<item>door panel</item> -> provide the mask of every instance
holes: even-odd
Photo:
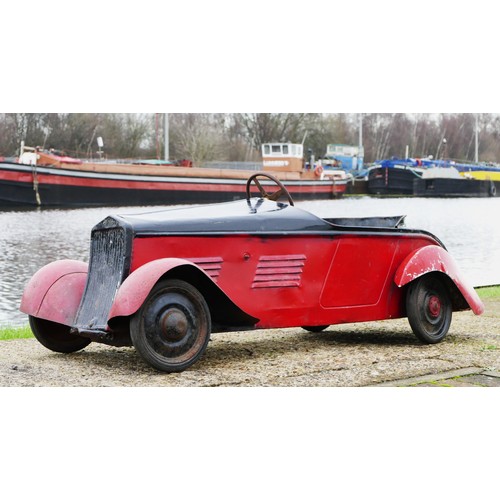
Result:
[[[322,307],[328,308],[352,306],[373,305],[378,303],[387,280],[398,244],[396,239],[389,237],[375,237],[351,236],[340,239],[338,248],[331,265],[320,300]]]

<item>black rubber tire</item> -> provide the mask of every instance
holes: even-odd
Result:
[[[83,349],[91,343],[91,339],[70,334],[70,327],[47,320],[29,316],[29,323],[32,331],[36,339],[44,346],[50,350],[61,353],[72,353]]]
[[[415,335],[424,343],[434,344],[442,341],[448,332],[451,323],[452,315],[452,303],[447,289],[442,279],[433,275],[425,275],[410,284],[406,296],[406,308],[409,323]]]
[[[154,287],[137,313],[130,320],[130,332],[133,345],[143,359],[156,369],[166,372],[181,372],[196,362],[203,354],[209,341],[211,329],[211,321],[210,312],[204,297],[195,287],[184,281],[171,279],[159,281]]]
[[[316,326],[302,326],[303,329],[309,332],[314,333],[319,333],[323,331],[331,325],[318,325]]]

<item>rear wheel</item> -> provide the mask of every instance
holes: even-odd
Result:
[[[452,315],[452,303],[447,289],[442,280],[433,275],[425,275],[410,284],[406,298],[406,306],[408,319],[411,327],[416,336],[423,342],[432,344],[440,342],[446,335],[450,327]]]
[[[78,351],[86,347],[91,343],[90,339],[70,334],[70,327],[47,320],[29,316],[29,323],[32,331],[36,339],[47,348],[55,352],[66,353],[70,353]]]
[[[166,372],[181,372],[197,361],[204,352],[209,340],[211,328],[211,322],[209,309],[204,298],[196,288],[184,281],[171,279],[158,282],[148,296],[141,308],[131,319],[130,328],[132,343],[143,359],[158,370]]]

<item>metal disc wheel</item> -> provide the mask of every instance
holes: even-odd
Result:
[[[205,300],[197,289],[184,281],[171,279],[158,282],[152,290],[138,312],[131,318],[130,329],[132,343],[143,359],[158,370],[166,372],[179,372],[185,370],[199,359],[205,350],[209,340],[211,328],[210,312]]]
[[[55,352],[64,353],[71,353],[83,349],[91,343],[90,339],[70,334],[70,327],[57,323],[51,321],[29,316],[29,323],[32,331],[36,339],[47,348]]]
[[[291,206],[294,206],[294,202],[289,192],[282,182],[272,175],[267,173],[259,172],[254,174],[247,180],[246,189],[247,200],[251,200],[250,191],[252,182],[255,184],[259,191],[262,198],[268,199],[272,201],[276,201],[283,196],[285,196]],[[272,181],[280,188],[272,193],[267,192],[265,188],[261,184],[258,179],[260,177],[266,178]]]
[[[408,319],[411,327],[416,336],[423,342],[432,344],[440,342],[446,335],[450,327],[452,315],[452,303],[448,292],[442,280],[432,275],[428,275],[420,278],[410,284],[406,298],[406,306]]]

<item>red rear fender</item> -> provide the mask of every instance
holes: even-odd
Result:
[[[461,274],[455,261],[449,253],[444,248],[434,245],[430,245],[421,248],[412,253],[401,263],[396,272],[394,282],[398,287],[402,287],[423,275],[432,272],[440,272],[446,274],[454,283],[473,312],[478,315],[484,313],[484,306],[473,287],[469,285]]]
[[[70,260],[60,260],[47,265],[36,272],[26,285],[21,301],[20,311],[28,315],[66,325],[71,326],[76,315],[85,286],[88,270],[88,264],[80,261]]]

